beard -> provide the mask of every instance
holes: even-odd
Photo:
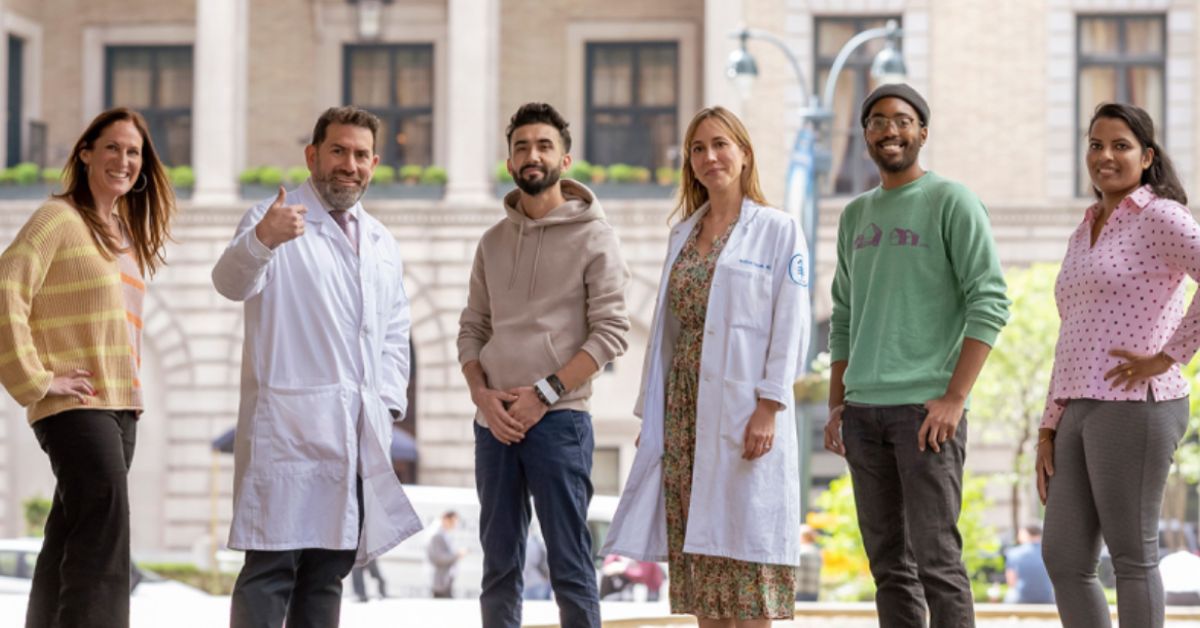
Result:
[[[365,180],[359,184],[349,186],[338,184],[334,181],[334,173],[324,171],[321,167],[319,159],[317,159],[312,177],[313,183],[318,192],[328,205],[335,211],[346,210],[352,207],[361,199],[369,184],[369,180]]]
[[[514,178],[514,182],[521,191],[530,196],[536,196],[558,183],[561,175],[561,169],[544,166],[528,166],[523,169],[519,176]],[[524,173],[531,170],[535,170],[543,174],[539,179],[531,180],[525,178]]]
[[[879,148],[877,144],[867,144],[868,153],[874,163],[882,170],[892,173],[902,172],[911,168],[918,158],[920,150],[920,144],[910,140],[904,141],[899,155],[884,155]]]

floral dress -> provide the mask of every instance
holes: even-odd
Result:
[[[736,221],[715,242],[709,254],[701,256],[696,246],[700,225],[696,226],[674,264],[670,273],[668,294],[670,310],[680,324],[668,381],[663,464],[667,522],[671,612],[709,619],[791,619],[794,611],[795,567],[752,563],[729,558],[683,553],[695,458],[696,416],[701,352],[710,285],[716,263]]]

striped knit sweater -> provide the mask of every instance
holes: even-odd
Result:
[[[142,409],[141,389],[137,377],[141,298],[144,288],[141,278],[121,271],[130,267],[128,261],[106,260],[100,253],[84,220],[72,206],[53,198],[35,212],[0,258],[0,382],[17,402],[27,408],[29,423],[73,408],[108,409]],[[84,369],[93,373],[89,380],[97,394],[83,405],[73,396],[46,396],[54,375],[70,373],[75,369]]]

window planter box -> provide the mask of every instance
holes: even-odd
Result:
[[[593,191],[602,204],[605,199],[671,199],[675,197],[678,187],[673,185],[667,186],[651,183],[617,183],[606,182],[602,183],[583,183]],[[494,184],[496,198],[501,198],[516,187],[513,183],[506,182],[498,182]]]

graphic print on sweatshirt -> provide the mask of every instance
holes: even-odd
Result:
[[[916,230],[902,227],[897,227],[889,230],[887,242],[888,246],[928,248],[928,244],[923,241],[921,236]],[[854,250],[860,250],[866,248],[879,248],[883,243],[884,230],[873,222],[868,224],[866,228],[857,235],[854,241]]]

